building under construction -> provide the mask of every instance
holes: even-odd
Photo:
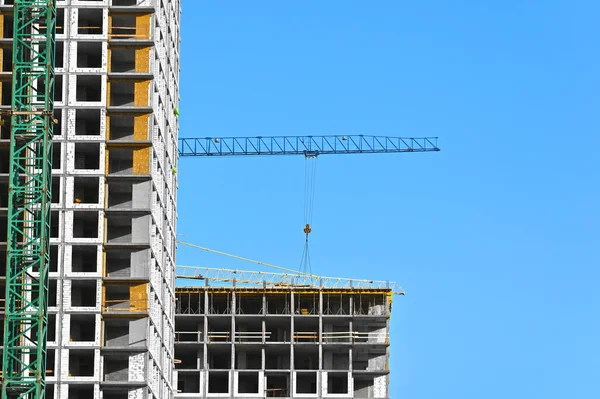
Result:
[[[186,276],[201,275],[207,277],[205,286],[177,288],[175,351],[178,391],[177,397],[186,398],[259,398],[272,397],[297,398],[389,398],[389,324],[393,289],[382,282],[363,282],[356,280],[308,278],[286,284],[264,277],[270,273],[255,273],[256,288],[245,285],[209,286],[211,271],[202,271],[196,268],[180,268],[179,272]],[[231,277],[241,277],[237,271],[231,273]],[[212,274],[220,274],[224,274],[216,270]]]
[[[55,125],[53,138],[49,300],[46,398],[75,399],[171,399],[176,389],[173,370],[176,192],[176,176],[178,120],[173,111],[178,101],[180,0],[103,0],[87,1],[65,0],[56,2],[56,52],[54,106]],[[0,293],[4,312],[7,247],[10,118],[6,118],[0,132],[0,272]],[[13,0],[0,0],[0,26],[1,104],[3,111],[11,108],[12,55],[14,29]]]

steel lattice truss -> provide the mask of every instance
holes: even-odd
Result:
[[[424,152],[439,151],[436,137],[418,138],[408,138],[376,136],[351,135],[353,136],[292,136],[270,137],[237,137],[215,138],[179,138],[179,156],[220,156],[243,155],[295,155],[302,154],[308,156],[315,156],[325,154],[389,153]]]
[[[54,0],[15,0],[14,13],[13,69],[11,122],[8,238],[6,300],[2,385],[2,398],[37,399],[45,396],[48,288],[51,187],[55,37],[56,9]]]
[[[366,290],[388,290],[396,294],[404,294],[403,288],[393,282],[332,277],[315,276],[306,274],[278,273],[233,269],[198,267],[200,266],[176,266],[177,278],[186,279],[203,280],[209,287],[213,282],[218,286],[232,287],[237,286],[248,286],[272,288],[316,288]]]

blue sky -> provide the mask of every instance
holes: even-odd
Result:
[[[598,110],[600,106],[598,3],[589,1],[329,1],[244,1],[234,2],[183,0],[180,137],[360,134],[400,136],[440,136],[441,153],[340,156],[320,157],[318,165],[311,251],[313,272],[323,275],[395,280],[404,286],[408,295],[395,299],[392,322],[391,397],[430,398],[597,398],[600,393],[600,300],[597,294],[600,215]],[[185,241],[297,269],[303,248],[304,159],[300,157],[181,159],[179,166],[178,232]],[[180,246],[177,263],[219,267],[254,267]]]

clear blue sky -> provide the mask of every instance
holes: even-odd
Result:
[[[598,2],[586,1],[286,1],[182,1],[181,137],[355,134],[440,137],[441,153],[386,155],[330,156],[319,159],[311,251],[315,274],[394,280],[404,285],[408,295],[395,299],[392,324],[392,398],[422,399],[541,398],[596,398],[600,396],[599,201],[599,119],[600,99]],[[179,169],[178,232],[186,241],[276,264],[297,268],[302,251],[304,159],[300,157],[225,158],[221,159],[181,159]],[[254,266],[180,247],[177,263],[219,267],[250,267]]]

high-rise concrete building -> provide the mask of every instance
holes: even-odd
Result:
[[[264,288],[232,287],[181,287],[177,289],[175,352],[178,387],[177,399],[208,398],[241,398],[254,399],[275,397],[311,399],[320,398],[389,398],[389,322],[391,311],[392,293],[390,289],[369,289],[325,288],[317,286],[288,287],[265,284]]]
[[[48,398],[163,399],[173,397],[176,383],[173,370],[174,356],[176,177],[178,121],[174,111],[179,101],[179,36],[180,0],[57,0],[57,31],[55,113],[57,121],[54,139],[52,192],[52,223],[48,349]],[[12,10],[14,0],[0,0],[0,96],[2,109],[11,108]],[[0,128],[0,274],[5,277],[9,141],[10,127],[6,124]],[[5,278],[0,276],[0,307],[4,310]]]

